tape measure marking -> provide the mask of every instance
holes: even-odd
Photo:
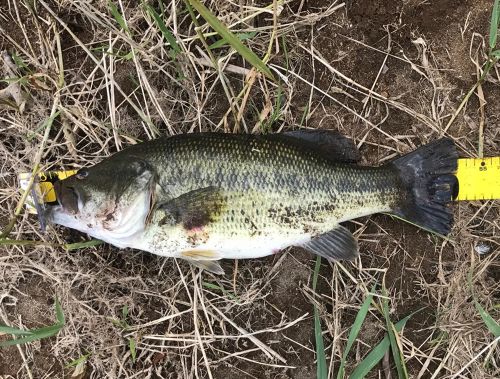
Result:
[[[466,158],[458,160],[458,166],[456,174],[459,182],[459,192],[456,200],[481,200],[500,199],[500,157],[489,157],[487,158]]]

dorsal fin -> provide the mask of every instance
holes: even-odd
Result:
[[[322,155],[334,161],[345,163],[356,163],[361,160],[361,156],[353,141],[336,131],[328,130],[309,130],[306,129],[302,130],[288,131],[279,134],[301,141],[309,147],[320,151]]]

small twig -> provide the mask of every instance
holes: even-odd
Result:
[[[251,71],[251,69],[247,69],[243,67],[237,66],[232,64],[228,64],[223,67],[223,71],[225,71],[236,74],[241,75],[248,75]],[[217,67],[213,62],[208,59],[204,57],[195,57],[194,60],[197,63],[203,66],[210,67],[216,69],[217,69]]]
[[[233,292],[236,296],[237,295],[236,286],[237,277],[238,271],[238,260],[237,258],[234,262],[234,266],[233,283]]]
[[[484,126],[485,116],[484,109],[486,102],[484,98],[484,94],[482,89],[481,76],[480,68],[477,63],[479,58],[476,56],[476,72],[478,79],[477,92],[477,96],[479,100],[479,109],[480,113],[479,124],[478,149],[478,157],[481,158],[483,157],[484,143]]]
[[[459,106],[445,127],[442,132],[443,136],[448,130],[462,110],[467,103],[469,99],[475,91],[479,83],[478,81],[469,91],[466,95],[461,102]]]
[[[199,293],[195,290],[193,294],[194,298],[192,312],[193,310],[193,319],[195,336],[202,354],[203,358],[207,371],[208,376],[210,379],[214,379],[210,367],[210,363],[207,356],[202,338],[201,337],[199,329],[198,312],[198,305]],[[200,275],[199,271],[195,274],[194,270],[192,267],[191,270],[193,277],[193,283],[197,283],[198,279],[196,278]]]

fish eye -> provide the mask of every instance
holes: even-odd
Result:
[[[83,179],[87,177],[88,175],[88,171],[84,170],[80,170],[75,174],[77,175],[75,175],[77,179]]]

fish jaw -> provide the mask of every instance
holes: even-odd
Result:
[[[79,220],[76,214],[65,209],[60,205],[55,206],[50,206],[45,209],[43,217],[50,223],[59,225],[67,227],[78,230],[86,233],[89,229],[88,225],[86,225]]]

